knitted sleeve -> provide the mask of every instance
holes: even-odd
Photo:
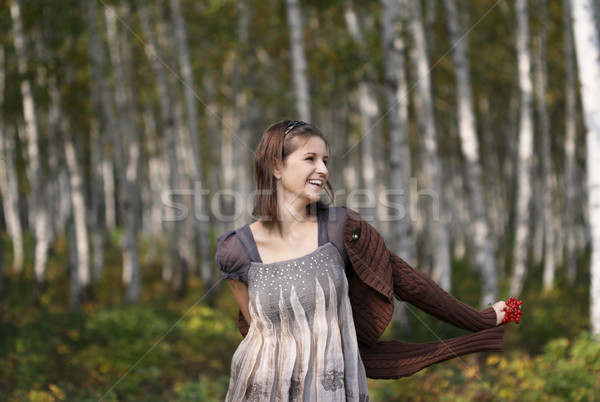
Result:
[[[459,328],[474,332],[495,327],[497,318],[495,310],[490,307],[480,311],[469,306],[453,297],[442,289],[426,274],[413,268],[393,253],[390,253],[390,259],[394,268],[392,273],[394,292],[400,299],[409,303],[435,317]]]
[[[492,307],[479,311],[457,300],[442,289],[427,275],[411,267],[394,254],[390,253],[394,268],[392,272],[395,294],[401,299],[441,320],[473,333],[446,340],[427,343],[409,343],[397,341],[378,342],[370,347],[361,347],[361,355],[367,374],[371,378],[385,378],[389,379],[409,376],[430,365],[471,353],[486,352],[502,352],[505,325],[496,326],[496,313]]]
[[[486,352],[501,352],[503,344],[504,325],[450,339],[427,343],[408,343],[395,340],[379,342],[370,347],[359,346],[362,360],[368,377],[376,379],[394,379],[409,376],[431,365],[471,353]]]

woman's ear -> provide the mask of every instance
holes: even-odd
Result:
[[[274,162],[272,172],[273,176],[277,179],[281,179],[283,165],[280,160],[275,159]]]

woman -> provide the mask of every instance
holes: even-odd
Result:
[[[219,236],[216,262],[224,276],[228,279],[240,309],[238,323],[244,338],[233,357],[227,400],[273,400],[340,401],[345,400],[368,401],[367,378],[397,378],[409,375],[429,365],[467,353],[502,350],[504,302],[498,302],[491,308],[479,312],[452,298],[421,272],[413,269],[387,249],[380,235],[354,211],[339,207],[328,207],[319,201],[323,189],[332,194],[332,187],[328,180],[329,146],[318,128],[305,122],[285,120],[274,124],[265,131],[256,151],[254,161],[257,194],[253,214],[259,218],[256,222]],[[449,340],[424,344],[410,344],[397,341],[379,342],[379,338],[391,319],[394,295],[438,318],[474,333]]]

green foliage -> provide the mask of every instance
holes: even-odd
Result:
[[[592,401],[600,391],[600,341],[591,339],[585,332],[572,341],[566,338],[558,338],[545,345],[543,354],[535,356],[530,355],[526,352],[517,350],[508,351],[501,355],[493,353],[484,359],[480,356],[468,356],[425,369],[411,377],[395,381],[380,382],[370,381],[371,399],[376,400],[448,401],[496,400],[517,401]]]
[[[222,401],[227,391],[229,380],[228,376],[222,376],[216,379],[201,375],[197,381],[190,381],[180,384],[176,384],[175,389],[178,395],[173,399],[177,401],[217,402]]]

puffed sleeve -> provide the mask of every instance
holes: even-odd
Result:
[[[215,258],[215,262],[222,276],[227,279],[232,279],[241,281],[247,285],[248,281],[247,276],[250,261],[235,231],[231,230],[220,235],[217,240],[218,242]]]

